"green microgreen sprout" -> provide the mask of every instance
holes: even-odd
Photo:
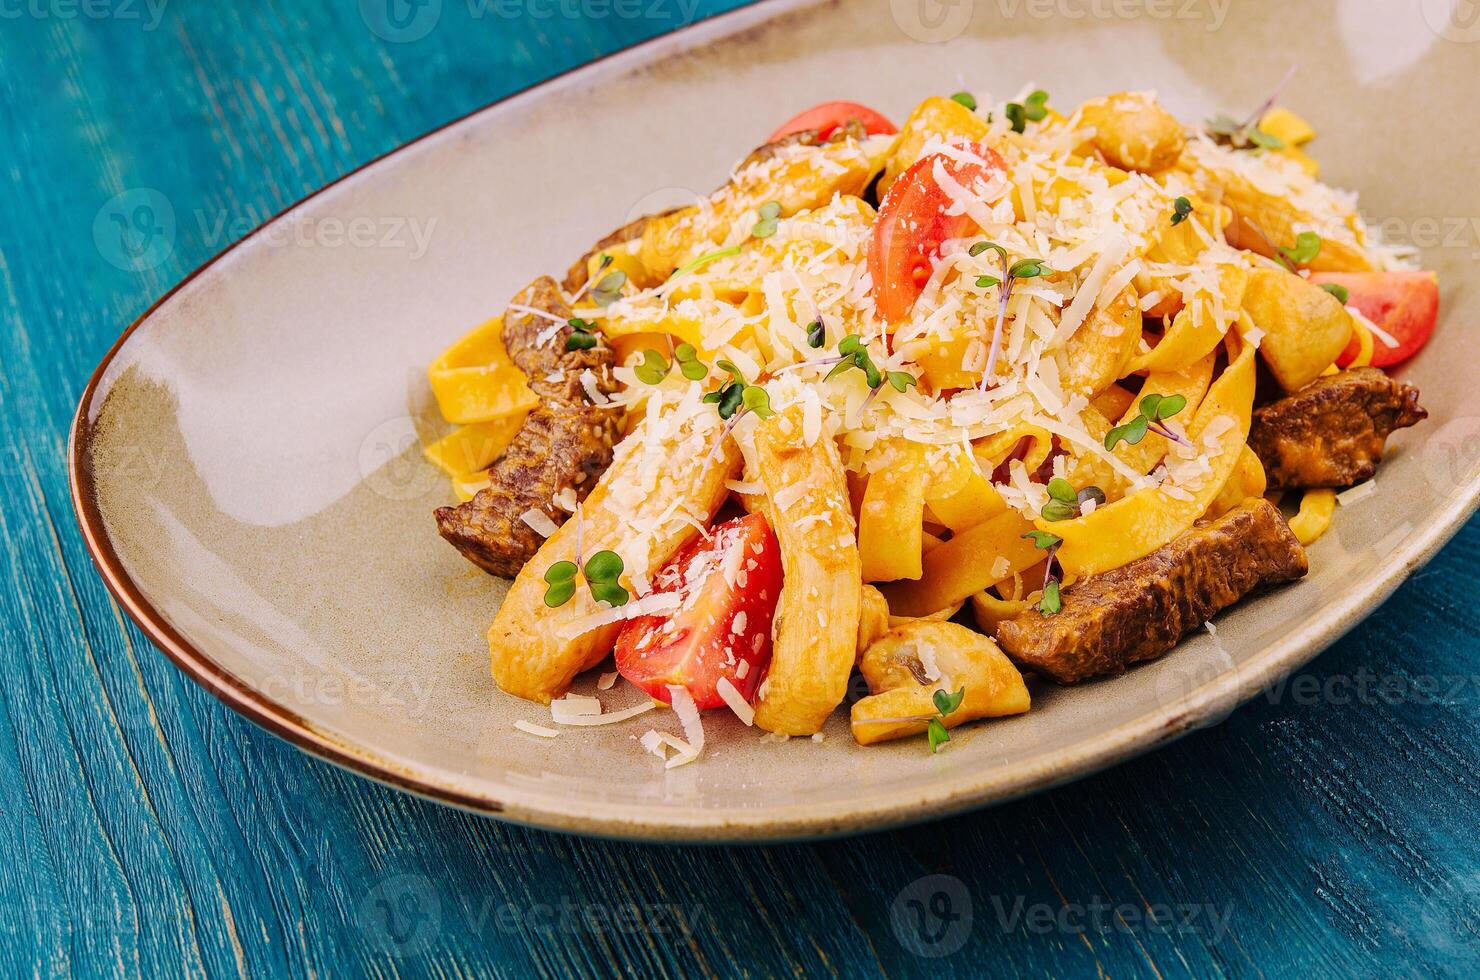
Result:
[[[576,587],[574,579],[578,571],[577,564],[567,560],[555,562],[547,569],[543,577],[548,586],[544,598],[545,605],[552,608],[560,607],[574,595]]]
[[[718,359],[715,366],[731,376],[721,387],[703,396],[703,402],[716,405],[719,416],[727,422],[719,440],[711,450],[710,459],[733,428],[746,413],[752,413],[762,419],[768,419],[776,415],[770,404],[768,392],[761,386],[748,383],[743,373],[733,362],[726,359]]]
[[[939,746],[951,740],[949,730],[944,726],[943,719],[959,709],[964,700],[965,688],[963,687],[952,693],[942,690],[937,690],[933,693],[932,700],[937,713],[929,719],[927,726],[927,735],[929,747],[932,754],[938,753]]]
[[[665,281],[663,285],[666,286],[675,280],[719,259],[739,254],[742,249],[737,245],[707,253],[699,256],[682,266],[674,270]]]
[[[1349,302],[1350,294],[1347,287],[1336,283],[1322,283],[1321,288],[1329,293],[1333,296],[1344,306]]]
[[[1285,146],[1284,141],[1278,137],[1264,131],[1257,124],[1258,118],[1242,123],[1228,115],[1221,113],[1207,120],[1205,125],[1208,133],[1217,143],[1236,149],[1244,149],[1255,147],[1271,150],[1279,150]]]
[[[595,272],[588,275],[587,280],[577,292],[570,297],[569,301],[573,306],[596,282],[598,276],[611,266],[614,260],[610,254],[602,253],[599,258],[599,263]]]
[[[619,578],[624,570],[624,563],[620,556],[608,549],[596,553],[587,561],[584,573],[593,598],[599,602],[605,602],[614,607],[623,606],[628,600],[629,596],[627,590],[619,584]]]
[[[627,274],[619,268],[603,276],[591,291],[592,299],[598,306],[605,307],[610,305],[620,298],[622,286],[627,282]]]
[[[856,367],[864,372],[867,385],[872,389],[878,389],[883,383],[883,376],[873,361],[866,346],[859,335],[851,334],[838,343],[837,350],[839,355],[832,370],[827,374],[824,380],[829,380]]]
[[[1062,538],[1048,532],[1040,531],[1032,531],[1021,536],[1033,541],[1036,547],[1046,551],[1045,579],[1038,608],[1041,614],[1045,616],[1057,614],[1061,608],[1060,581],[1054,571],[1057,552],[1062,543]],[[1084,491],[1080,491],[1080,498],[1090,491],[1098,495],[1098,499],[1103,502],[1104,494],[1095,487],[1087,487]]]
[[[1027,96],[1023,103],[1009,102],[1005,107],[1005,113],[1014,132],[1020,134],[1024,133],[1028,121],[1040,121],[1046,118],[1048,93],[1042,90],[1036,90]]]
[[[641,382],[650,385],[659,385],[669,373],[671,366],[668,360],[659,352],[650,348],[646,348],[642,351],[643,361],[634,368],[634,373]]]
[[[1038,608],[1041,614],[1045,616],[1054,615],[1061,611],[1062,606],[1060,581],[1055,577],[1050,576],[1045,582]]]
[[[595,333],[594,324],[581,318],[571,318],[567,322],[572,329],[565,342],[565,350],[569,352],[594,348],[597,344],[599,339]]]
[[[1104,492],[1096,486],[1088,486],[1081,490],[1076,490],[1068,480],[1061,478],[1052,478],[1046,488],[1049,499],[1040,510],[1041,515],[1046,521],[1054,522],[1072,519],[1080,515],[1084,504],[1092,499],[1097,507],[1107,501]],[[1040,547],[1046,547],[1035,537],[1034,542]]]
[[[692,381],[704,380],[708,373],[708,368],[698,359],[696,347],[688,343],[680,343],[674,350],[674,358],[679,365],[680,371],[684,377]]]
[[[1135,446],[1141,442],[1149,430],[1191,449],[1193,445],[1184,437],[1162,424],[1182,411],[1187,406],[1187,399],[1182,395],[1163,396],[1158,394],[1150,394],[1141,399],[1139,415],[1127,422],[1112,428],[1106,436],[1104,443],[1107,450],[1114,450],[1121,440]]]
[[[826,343],[826,333],[824,324],[820,316],[807,326],[807,345],[814,349],[821,349]]]
[[[1174,202],[1174,213],[1169,223],[1174,227],[1180,224],[1184,221],[1194,212],[1194,208],[1190,200],[1184,196],[1178,196]]]
[[[1286,147],[1283,140],[1261,129],[1258,125],[1275,103],[1282,91],[1294,77],[1298,66],[1292,65],[1282,80],[1264,102],[1242,123],[1226,114],[1219,114],[1206,121],[1205,127],[1208,134],[1216,142],[1238,150],[1256,147],[1268,150],[1278,150]]]
[[[762,419],[768,419],[774,416],[775,412],[771,407],[768,393],[764,387],[753,385],[746,385],[742,391],[742,404],[744,409],[756,415]]]
[[[1323,246],[1323,241],[1320,235],[1311,231],[1298,233],[1294,247],[1281,247],[1279,251],[1281,255],[1292,268],[1310,263],[1319,255]]]
[[[781,204],[776,201],[768,201],[758,208],[759,219],[753,227],[751,233],[755,238],[766,238],[774,235],[777,230],[781,211]]]
[[[961,91],[950,96],[951,100],[956,102],[973,112],[979,107],[976,98],[969,92]]]
[[[889,384],[901,393],[905,392],[908,387],[918,385],[918,381],[914,376],[907,372],[901,371],[890,371],[886,373],[886,378]]]
[[[981,241],[973,244],[968,250],[969,256],[976,257],[991,249],[998,254],[1002,268],[1002,278],[987,275],[979,276],[976,282],[979,288],[1001,285],[998,311],[988,352],[988,359],[981,384],[983,391],[995,373],[1002,332],[1009,302],[1014,285],[1020,279],[1037,278],[1053,272],[1041,259],[1029,258],[1012,261],[1005,247],[993,242]]]

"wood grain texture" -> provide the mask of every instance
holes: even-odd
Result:
[[[1059,791],[961,818],[855,840],[769,848],[657,848],[574,839],[500,825],[391,792],[301,755],[235,716],[183,677],[120,615],[93,570],[70,515],[64,464],[65,428],[87,376],[119,331],[170,285],[265,217],[354,166],[487,101],[683,21],[682,5],[668,0],[660,17],[534,17],[535,4],[445,3],[438,24],[419,40],[389,41],[369,28],[356,2],[168,3],[155,26],[146,3],[117,1],[99,18],[62,4],[11,5],[0,23],[0,546],[4,656],[0,672],[0,969],[7,975],[567,976],[572,975],[924,975],[1123,976],[1467,974],[1480,955],[1480,877],[1475,816],[1480,810],[1480,620],[1468,578],[1480,564],[1480,525],[1472,525],[1375,616],[1286,685],[1167,749]],[[173,247],[159,263],[139,271],[94,238],[95,217],[114,195],[150,188],[175,212]],[[1432,694],[1379,687],[1436,677]],[[737,4],[700,2],[699,15]]]

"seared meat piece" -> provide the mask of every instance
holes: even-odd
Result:
[[[581,501],[611,461],[613,444],[621,430],[622,412],[592,405],[581,379],[589,371],[600,394],[609,395],[618,387],[612,375],[613,352],[602,344],[589,350],[565,351],[565,341],[572,328],[510,308],[505,317],[504,340],[512,361],[527,375],[530,386],[541,398],[504,454],[489,468],[490,485],[461,506],[438,508],[436,516],[440,533],[470,560],[496,576],[514,577],[543,541],[520,517],[533,508],[559,523],[563,518],[550,499],[568,486]],[[515,297],[512,305],[544,310],[564,320],[572,315],[551,278],[541,277]],[[540,335],[554,328],[555,332],[540,342]]]
[[[813,146],[821,142],[818,138],[818,131],[814,129],[801,131],[761,145],[754,150],[735,168],[737,173],[749,167],[773,158],[782,148],[793,145]]]
[[[641,237],[648,221],[673,214],[681,208],[671,208],[658,213],[637,218],[600,239],[578,260],[569,268],[562,284],[567,294],[573,294],[587,283],[590,259],[597,254]],[[736,172],[774,157],[780,148],[792,145],[819,145],[817,130],[805,130],[762,145],[750,153],[737,168]],[[856,120],[851,120],[828,140],[842,139],[847,135],[862,141],[867,135],[862,125]]]
[[[1063,592],[1061,612],[1047,617],[1034,608],[999,625],[996,638],[1012,659],[1067,684],[1100,675],[1123,673],[1130,663],[1157,658],[1173,648],[1183,635],[1202,626],[1210,617],[1261,586],[1292,581],[1307,574],[1307,557],[1277,508],[1261,498],[1252,498],[1217,520],[1198,524],[1155,552],[1125,566],[1079,581]]]
[[[858,119],[850,119],[830,135],[827,140],[819,140],[819,131],[815,129],[801,130],[760,146],[751,152],[736,168],[736,173],[753,165],[773,158],[781,148],[794,145],[814,146],[850,138],[861,141],[867,138],[867,131]]]
[[[670,214],[677,209],[668,209],[657,214],[642,216],[617,229],[593,244],[587,252],[569,268],[562,284],[566,293],[572,295],[583,287],[588,281],[588,269],[590,260],[593,256],[640,237],[649,220]]]
[[[1427,412],[1418,405],[1418,389],[1394,380],[1377,368],[1358,368],[1323,377],[1296,392],[1254,411],[1248,442],[1265,467],[1269,490],[1349,486],[1373,477],[1387,437],[1394,430],[1411,426],[1427,417]]]

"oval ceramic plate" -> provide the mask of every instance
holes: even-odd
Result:
[[[1021,795],[1094,771],[1219,719],[1246,697],[1309,659],[1383,599],[1454,532],[1476,505],[1480,394],[1457,332],[1480,317],[1480,303],[1462,284],[1478,245],[1466,215],[1480,215],[1480,185],[1468,178],[1480,131],[1454,126],[1453,108],[1469,103],[1480,47],[1429,9],[1365,14],[1359,4],[1109,4],[1074,21],[1053,15],[1062,4],[798,3],[776,0],[691,27],[507,99],[369,165],[280,216],[191,277],[148,312],[111,351],[83,395],[71,441],[73,493],[83,531],[107,582],[128,612],[181,668],[236,710],[306,750],[357,772],[440,801],[542,827],[638,839],[786,839],[879,828]],[[500,694],[490,680],[482,635],[504,591],[437,538],[430,510],[449,499],[447,482],[420,459],[419,443],[439,432],[423,368],[447,343],[494,313],[535,274],[559,271],[611,227],[709,188],[780,120],[822,99],[859,99],[900,119],[920,97],[967,88],[1009,95],[1031,79],[1065,105],[1108,91],[1152,87],[1185,120],[1255,106],[1293,60],[1302,70],[1285,100],[1323,129],[1316,149],[1333,183],[1362,190],[1365,211],[1396,237],[1431,235],[1423,259],[1446,283],[1440,340],[1404,372],[1421,387],[1431,420],[1397,437],[1375,494],[1342,509],[1333,531],[1312,548],[1309,579],[1233,610],[1171,655],[1120,678],[1066,690],[1038,684],[1029,715],[971,726],[934,758],[919,741],[859,749],[838,711],[821,741],[770,742],[718,712],[708,724],[711,746],[702,762],[667,771],[634,741],[647,727],[675,728],[671,714],[541,739],[514,730],[515,719],[546,720],[545,710]],[[617,707],[637,699],[631,688],[602,696]]]

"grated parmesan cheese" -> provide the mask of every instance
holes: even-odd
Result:
[[[1372,478],[1335,495],[1336,502],[1344,507],[1352,505],[1376,493],[1376,480]]]
[[[735,715],[747,726],[752,726],[754,719],[754,709],[744,698],[728,677],[721,677],[716,685],[716,691]]]
[[[559,527],[544,513],[532,507],[520,515],[520,520],[542,537],[548,538],[554,535]]]

